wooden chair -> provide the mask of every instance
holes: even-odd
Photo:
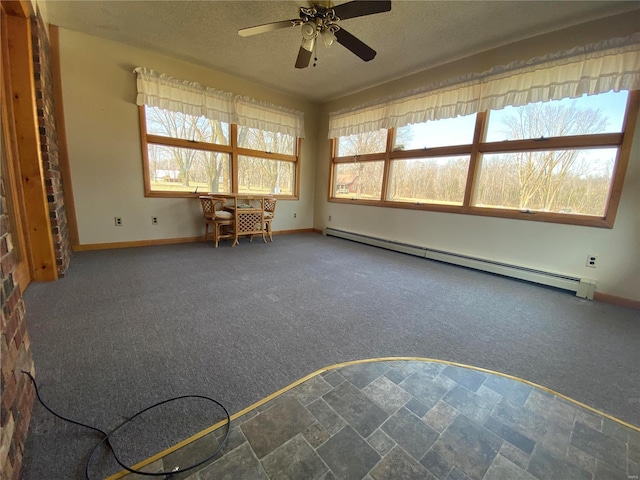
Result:
[[[230,239],[234,238],[234,229],[235,220],[233,214],[221,209],[225,202],[224,198],[218,198],[210,196],[200,196],[199,198],[201,203],[205,225],[205,234],[204,239],[206,242],[209,236],[209,225],[213,227],[212,235],[217,249],[219,240],[226,239]]]
[[[264,197],[264,214],[265,228],[271,242],[273,241],[272,236],[272,221],[274,217],[275,213],[276,206],[277,200],[275,197]]]
[[[251,242],[254,235],[262,235],[263,241],[266,243],[264,215],[264,201],[262,198],[249,200],[245,199],[240,199],[239,201],[237,197],[234,200],[235,234],[232,246],[237,245],[239,236],[246,235],[250,235]]]

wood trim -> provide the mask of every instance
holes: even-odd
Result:
[[[238,129],[237,124],[230,124],[230,138],[232,150],[231,155],[231,169],[230,173],[231,179],[231,192],[238,192],[239,183],[238,176],[238,141],[237,143]]]
[[[70,240],[72,246],[79,244],[79,237],[77,219],[68,150],[62,84],[59,36],[59,28],[55,25],[49,25],[49,37],[51,52],[51,66],[52,70],[55,113],[55,120],[58,142],[58,152],[61,174],[63,183],[65,207]]]
[[[477,176],[480,164],[480,157],[479,146],[484,137],[488,118],[487,112],[477,112],[473,141],[468,169],[467,178],[463,202],[463,207],[469,207],[475,199],[476,188],[477,184]]]
[[[285,235],[292,234],[307,233],[311,233],[315,230],[312,228],[305,228],[303,229],[291,229],[285,230],[273,231],[273,235]]]
[[[385,156],[383,168],[383,180],[380,199],[383,200],[387,200],[390,182],[391,164],[390,156],[389,152],[392,151],[394,146],[396,129],[394,128],[390,128],[387,133],[387,137],[386,146]]]
[[[202,195],[210,192],[200,191],[196,193],[189,191],[170,191],[154,190],[145,195],[145,197],[152,198],[197,198]],[[296,200],[298,199],[295,195],[269,194],[264,194],[284,201],[289,200]]]
[[[139,116],[139,127],[141,143],[141,156],[143,165],[143,177],[144,193],[145,197],[153,196],[152,195],[150,180],[150,175],[148,153],[148,149],[146,129],[146,112],[144,106],[138,106]]]
[[[147,143],[157,144],[162,145],[181,148],[193,149],[227,153],[232,153],[232,147],[227,145],[220,145],[209,143],[164,136],[151,134],[146,134],[146,139]],[[144,113],[144,106],[139,107]],[[144,126],[146,131],[146,119]]]
[[[209,192],[203,191],[194,193],[193,191],[178,191],[156,190],[145,192],[145,197],[152,198],[196,198]]]
[[[2,0],[2,7],[7,15],[22,18],[28,18],[35,14],[33,7],[31,2],[27,0]]]
[[[406,209],[482,216],[521,220],[536,221],[603,228],[612,228],[602,217],[594,217],[583,215],[573,215],[557,214],[546,212],[531,212],[527,213],[509,209],[496,209],[481,207],[475,207],[471,206],[467,207],[453,205],[439,204],[421,204],[402,202],[375,200],[366,200],[351,198],[329,198],[329,202],[336,203]]]
[[[383,153],[365,154],[353,156],[337,157],[334,159],[334,163],[346,163],[363,162],[384,161],[387,157],[388,153],[384,152]]]
[[[390,158],[394,160],[405,159],[412,159],[436,157],[449,156],[469,155],[473,149],[473,145],[457,145],[453,146],[439,147],[409,150],[394,151],[390,152]]]
[[[23,293],[31,280],[28,249],[25,237],[26,219],[24,208],[24,196],[20,180],[21,176],[19,169],[17,143],[12,102],[8,101],[13,97],[11,87],[9,74],[10,70],[10,64],[8,50],[8,37],[2,33],[1,38],[1,63],[0,88],[2,140],[6,164],[5,191],[6,196],[10,198],[9,213],[13,216],[11,229],[19,254],[15,251],[16,259],[16,266],[14,272],[14,279],[19,286]],[[7,29],[5,11],[3,7],[0,14],[1,18],[0,32],[4,33]]]
[[[467,213],[463,211],[461,206],[438,204],[420,204],[404,202],[375,200],[365,200],[353,198],[341,198],[335,197],[330,199],[331,202],[338,203],[364,205],[393,208],[398,208],[420,210],[436,211],[452,213]]]
[[[329,150],[330,154],[329,163],[328,187],[327,192],[327,201],[331,201],[333,194],[333,189],[334,181],[335,177],[336,165],[332,160],[337,150],[337,139],[333,138],[329,140]]]
[[[640,301],[617,296],[601,292],[595,291],[593,300],[616,305],[638,310],[640,310]]]
[[[609,201],[605,210],[605,220],[612,229],[614,222],[616,216],[620,201],[627,169],[632,150],[633,138],[636,128],[638,113],[640,109],[640,90],[631,92],[628,100],[627,111],[623,127],[623,137],[613,173],[613,180],[609,197]]]
[[[199,236],[195,237],[189,237],[162,239],[131,241],[89,244],[77,245],[72,248],[74,252],[101,250],[139,247],[160,245],[181,244],[203,242],[203,236]],[[281,235],[303,233],[310,233],[315,230],[311,228],[307,228],[305,229],[297,229],[273,231],[272,235]]]
[[[296,145],[296,161],[294,167],[294,186],[293,191],[295,200],[300,198],[301,170],[301,164],[302,148],[303,138],[297,138]]]
[[[245,148],[238,147],[237,151],[238,155],[275,160],[285,161],[290,162],[297,162],[297,155],[289,155],[276,153],[264,152],[259,151]]]
[[[16,126],[18,152],[26,213],[27,227],[27,241],[32,279],[40,281],[55,280],[58,276],[42,165],[35,93],[34,69],[32,59],[31,20],[10,16],[7,20],[7,28],[9,35],[9,56],[11,64],[11,86],[13,94],[13,104]]]
[[[603,217],[597,217],[585,215],[571,215],[537,211],[526,212],[522,212],[518,210],[502,209],[471,206],[462,213],[474,215],[523,220],[575,225],[603,228],[611,228],[605,221]]]
[[[381,153],[357,155],[357,162],[377,161],[389,159],[393,160],[426,158],[433,157],[452,156],[467,155],[471,153],[474,145],[460,145],[408,150],[393,150],[393,144],[387,143],[387,152]],[[352,156],[334,157],[333,163],[354,163],[354,157]]]
[[[617,147],[622,144],[623,137],[623,133],[607,133],[603,134],[583,135],[538,139],[518,140],[500,142],[482,143],[479,146],[479,151],[483,153],[499,153],[525,151],[530,151],[585,148],[596,148]]]
[[[203,241],[203,236],[199,236],[197,237],[186,237],[180,238],[160,239],[133,241],[102,243],[77,245],[73,247],[73,252],[111,249],[115,249],[136,247],[188,243]]]

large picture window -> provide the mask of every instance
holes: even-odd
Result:
[[[476,114],[413,124],[398,128],[333,139],[330,201],[450,212],[606,227],[613,225],[630,150],[632,131],[627,135],[624,128],[634,125],[640,99],[640,92],[621,91],[542,102],[482,112]]]
[[[230,124],[225,122],[144,105],[139,107],[143,151],[145,196],[194,196],[209,192],[216,193],[245,193],[268,194],[294,198],[298,196],[298,177],[299,139],[290,135]]]

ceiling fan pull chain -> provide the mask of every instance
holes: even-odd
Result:
[[[318,60],[317,55],[317,41],[314,45],[314,49],[313,53],[314,57],[313,67],[317,67],[316,66]]]

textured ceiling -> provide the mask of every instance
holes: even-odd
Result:
[[[262,85],[316,102],[326,101],[428,68],[533,36],[638,8],[638,2],[588,1],[463,1],[425,1],[393,0],[390,12],[341,21],[340,25],[379,52],[375,59],[366,63],[337,43],[328,49],[318,41],[316,66],[301,70],[294,67],[301,39],[300,26],[242,38],[236,33],[240,28],[299,17],[299,6],[309,3],[292,1],[64,1],[48,1],[46,7],[51,24],[151,50],[240,77]]]

